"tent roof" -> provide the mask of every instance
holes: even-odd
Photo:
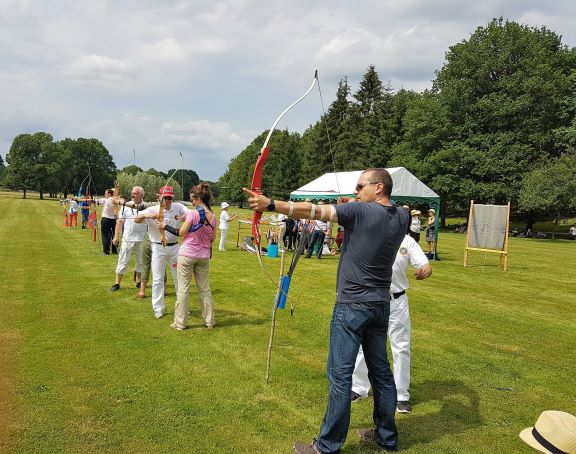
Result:
[[[353,196],[356,185],[359,177],[363,171],[348,171],[347,172],[327,173],[298,189],[290,194],[290,199],[333,199],[343,196]],[[411,173],[403,167],[386,168],[393,179],[393,189],[391,198],[396,201],[422,201],[426,202],[435,201],[439,201],[440,197]]]

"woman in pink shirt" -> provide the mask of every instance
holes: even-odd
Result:
[[[187,328],[187,322],[189,311],[189,291],[193,275],[195,279],[198,291],[203,322],[206,327],[210,328],[214,327],[214,306],[209,281],[209,263],[211,256],[211,247],[216,235],[216,218],[210,207],[211,194],[209,184],[205,182],[191,188],[190,193],[190,198],[196,210],[189,210],[184,221],[179,230],[162,222],[157,223],[159,229],[164,229],[183,238],[179,249],[177,270],[178,276],[178,290],[174,316],[174,322],[171,327],[178,330],[183,330]]]

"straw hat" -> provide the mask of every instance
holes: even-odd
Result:
[[[435,209],[434,208],[430,208],[428,211],[428,213],[433,212],[431,213],[435,214]]]
[[[418,210],[412,210],[411,212],[411,216],[417,216],[421,215],[421,212]]]
[[[534,426],[524,429],[519,435],[524,442],[541,452],[551,454],[562,452],[570,454],[576,454],[576,417],[568,413],[557,411],[550,410],[542,412]]]

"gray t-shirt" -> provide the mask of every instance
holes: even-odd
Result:
[[[391,281],[392,268],[398,249],[406,234],[409,221],[409,215],[406,210],[396,205],[386,206],[376,202],[354,202],[336,205],[338,222],[345,230],[338,267],[336,288],[337,292],[336,302],[345,303],[390,302],[389,290]]]

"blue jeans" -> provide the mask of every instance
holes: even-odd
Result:
[[[319,230],[313,230],[309,243],[307,251],[307,256],[311,256],[313,252],[315,244],[318,242],[319,243],[319,247],[317,255],[318,258],[321,258],[322,254],[325,235],[323,231]]]
[[[395,383],[388,359],[386,345],[390,306],[388,301],[379,303],[354,303],[350,304],[336,303],[333,313],[330,328],[330,342],[327,372],[329,383],[328,405],[316,444],[317,449],[324,453],[338,453],[345,441],[350,423],[352,376],[359,347],[362,344],[368,369],[368,373],[374,396],[374,407],[373,418],[376,428],[376,441],[383,447],[392,449],[397,447],[398,435],[395,420],[397,400]]]

